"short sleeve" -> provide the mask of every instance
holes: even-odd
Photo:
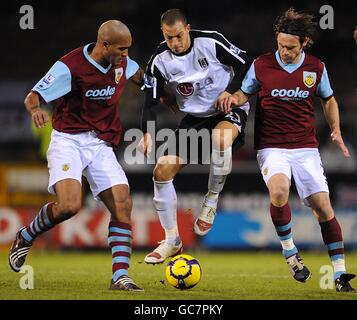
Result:
[[[46,103],[50,102],[63,96],[71,91],[71,73],[67,65],[60,61],[57,61],[51,68],[43,78],[33,87],[32,91],[39,93]]]
[[[126,76],[127,79],[129,79],[138,71],[139,67],[138,63],[137,63],[133,60],[129,58],[129,55],[127,58]]]
[[[317,87],[317,91],[316,94],[323,99],[327,99],[333,96],[333,91],[331,87],[327,71],[325,65],[323,71],[322,76],[320,82]]]
[[[255,60],[251,65],[243,80],[241,88],[242,91],[247,94],[253,94],[257,93],[260,89],[260,85],[256,77],[255,70]]]

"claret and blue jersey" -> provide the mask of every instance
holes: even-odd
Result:
[[[123,92],[126,81],[136,73],[139,68],[138,64],[128,57],[124,57],[120,65],[109,65],[105,68],[92,59],[88,52],[95,45],[92,43],[72,51],[57,61],[48,72],[34,87],[32,91],[37,92],[46,103],[57,100],[54,108],[52,120],[54,129],[61,132],[74,133],[89,131],[95,131],[99,138],[114,145],[118,145],[120,140],[121,126],[118,107],[118,103]]]
[[[317,147],[316,131],[313,101],[314,96],[324,99],[329,99],[333,94],[325,65],[317,58],[303,52],[299,62],[295,64],[284,64],[281,60],[278,51],[274,53],[265,54],[260,56],[254,61],[244,79],[241,88],[242,91],[248,95],[258,93],[255,117],[255,148],[260,149],[272,147],[293,149],[291,148],[298,148]]]

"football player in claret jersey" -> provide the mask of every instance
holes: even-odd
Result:
[[[306,205],[311,207],[320,224],[322,237],[332,262],[337,292],[355,292],[349,282],[356,275],[346,273],[343,239],[341,229],[330,202],[328,186],[319,155],[314,114],[313,96],[317,96],[320,100],[328,123],[331,129],[331,139],[340,149],[346,157],[350,156],[341,136],[338,105],[331,88],[325,64],[317,58],[304,52],[313,42],[312,38],[317,25],[310,14],[296,11],[291,8],[278,18],[274,26],[278,48],[275,53],[264,54],[255,59],[244,79],[240,90],[230,96],[223,97],[218,103],[218,109],[228,113],[232,107],[246,103],[252,95],[257,94],[257,103],[255,115],[255,147],[257,151],[257,158],[263,178],[269,191],[271,203],[270,208],[271,217],[282,246],[284,255],[293,277],[298,281],[305,282],[312,275],[303,262],[293,241],[290,208],[288,202],[290,183],[292,174],[299,195]]]
[[[49,192],[57,195],[57,201],[45,204],[30,225],[20,229],[9,253],[10,266],[15,272],[19,272],[35,239],[41,234],[73,216],[81,209],[82,201],[81,178],[83,174],[87,179],[94,197],[103,201],[111,215],[108,238],[112,253],[112,277],[109,288],[115,290],[142,291],[127,274],[130,263],[132,234],[130,217],[132,205],[127,178],[113,151],[113,147],[118,146],[122,129],[119,115],[118,104],[128,78],[141,87],[144,72],[127,54],[132,42],[131,33],[125,24],[117,20],[109,20],[99,27],[97,41],[71,51],[56,62],[48,72],[33,88],[25,100],[25,106],[36,126],[40,128],[46,125],[49,119],[48,115],[40,106],[40,102],[46,103],[56,100],[52,118],[53,130],[47,156],[49,169]]]
[[[165,41],[160,44],[148,64],[144,78],[146,95],[145,105],[143,110],[142,127],[145,133],[142,143],[143,148],[146,153],[152,138],[147,129],[148,120],[155,120],[155,115],[152,109],[164,94],[167,86],[175,95],[175,100],[180,111],[186,114],[172,137],[174,148],[168,147],[168,151],[158,159],[153,173],[154,187],[154,205],[165,233],[165,238],[156,249],[145,257],[145,262],[151,264],[161,263],[167,258],[176,254],[182,250],[182,242],[179,235],[177,223],[177,204],[176,193],[173,183],[174,176],[188,163],[203,163],[206,159],[210,165],[210,172],[208,182],[208,191],[204,198],[202,209],[194,225],[194,231],[199,235],[204,235],[211,229],[216,212],[218,197],[223,188],[226,177],[230,173],[232,152],[243,144],[245,122],[249,111],[249,103],[241,108],[235,108],[228,114],[224,114],[214,107],[220,95],[225,94],[226,88],[234,77],[244,74],[247,58],[246,53],[231,43],[222,35],[214,31],[207,31],[191,30],[185,16],[180,9],[170,9],[161,16],[161,27]],[[201,141],[196,145],[199,149],[194,149],[192,139],[183,147],[181,131],[205,132],[208,141],[206,145]]]

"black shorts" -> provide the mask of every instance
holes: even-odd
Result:
[[[240,108],[237,108],[228,114],[220,114],[204,118],[195,117],[191,115],[187,115],[184,117],[172,136],[168,140],[163,150],[163,155],[176,155],[183,159],[188,164],[209,164],[210,162],[212,146],[212,131],[221,121],[227,121],[236,125],[239,129],[240,133],[234,141],[232,145],[232,154],[240,147],[244,145],[244,130],[247,119],[247,115],[245,111]]]

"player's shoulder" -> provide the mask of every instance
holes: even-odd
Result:
[[[305,59],[304,64],[307,65],[311,65],[317,67],[319,69],[323,69],[325,65],[319,58],[311,54],[309,54],[305,53]]]
[[[205,41],[211,41],[218,42],[224,45],[229,46],[231,45],[224,35],[217,31],[209,30],[200,30],[194,29],[190,31],[191,38],[194,40],[199,39]]]
[[[170,50],[166,42],[167,41],[162,41],[156,48],[154,53],[153,56],[154,57],[163,53],[167,51],[171,51]]]
[[[154,64],[155,65],[159,64],[161,63],[157,61],[160,61],[159,57],[166,54],[171,51],[170,50],[165,40],[157,46],[155,51],[151,56],[147,64],[146,71],[151,70]]]
[[[254,65],[257,66],[261,66],[270,65],[276,63],[275,53],[273,52],[270,52],[262,54],[261,55],[257,57],[254,61]]]
[[[63,63],[70,64],[77,61],[78,59],[82,59],[84,57],[83,50],[84,47],[79,47],[69,52],[59,59],[59,60],[63,62]]]
[[[308,62],[315,62],[317,63],[322,62],[319,58],[311,54],[307,53],[305,53],[305,61]]]
[[[273,52],[268,52],[263,54],[262,54],[257,57],[256,60],[257,61],[271,61],[275,59],[275,53]]]

